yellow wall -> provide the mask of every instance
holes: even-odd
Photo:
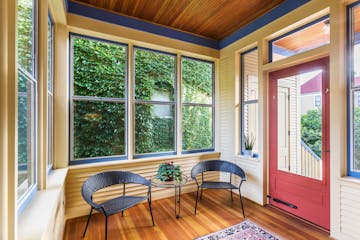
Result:
[[[161,158],[134,160],[121,161],[110,163],[88,164],[68,167],[69,145],[69,98],[68,39],[70,31],[82,34],[128,43],[130,49],[134,45],[172,52],[179,56],[184,55],[215,61],[216,69],[216,150],[221,152],[221,158],[235,162],[245,169],[248,175],[248,181],[244,186],[244,196],[260,204],[265,204],[268,190],[268,158],[269,154],[268,143],[268,72],[325,56],[330,56],[330,109],[331,123],[330,138],[331,152],[330,156],[331,166],[331,236],[341,239],[351,238],[360,234],[356,223],[360,222],[360,207],[356,207],[360,193],[360,180],[346,177],[346,102],[345,13],[345,6],[353,0],[314,0],[228,46],[220,51],[103,22],[71,14],[66,14],[63,0],[48,0],[55,23],[54,121],[54,168],[69,168],[65,187],[58,186],[58,204],[52,205],[61,210],[59,216],[49,215],[51,219],[48,224],[59,226],[58,230],[47,230],[44,234],[61,231],[61,214],[66,212],[67,218],[88,214],[80,195],[81,184],[87,177],[99,171],[113,169],[126,169],[149,176],[154,174],[159,163],[167,159],[172,159],[187,171],[197,162],[207,159],[220,158],[219,154],[199,154]],[[8,161],[0,161],[0,239],[17,239],[17,221],[15,193],[16,185],[16,92],[15,25],[16,1],[2,0],[0,4],[0,50],[1,54],[0,69],[0,116],[0,131],[1,135],[0,148],[1,158]],[[240,117],[240,64],[239,53],[255,46],[259,49],[259,90],[260,142],[258,159],[246,158],[238,155]],[[267,41],[301,25],[329,13],[331,14],[331,41],[329,45],[272,63],[267,62],[268,56]],[[44,189],[42,193],[46,193],[48,177],[45,170],[46,126],[45,72],[46,67],[45,45],[45,15],[47,0],[40,0],[40,30],[41,36],[39,79],[39,147],[40,153],[39,176],[40,189]],[[155,197],[165,197],[172,193],[162,190],[155,190]],[[61,199],[65,190],[66,211],[62,206]],[[194,191],[192,181],[185,191]]]
[[[15,161],[16,157],[16,142],[15,138],[16,134],[16,78],[16,63],[15,54],[16,47],[15,34],[16,17],[15,13],[16,6],[16,2],[11,0],[2,0],[0,3],[0,18],[1,22],[0,27],[0,111],[0,185],[0,239],[16,239],[16,188],[17,184],[15,175],[16,169]]]
[[[267,182],[269,152],[268,145],[268,93],[268,73],[272,71],[298,64],[325,56],[330,56],[330,146],[331,152],[330,156],[331,174],[331,235],[336,238],[343,239],[350,238],[354,239],[360,234],[359,228],[355,226],[360,220],[360,214],[359,207],[355,203],[360,195],[360,180],[346,177],[346,148],[347,144],[346,133],[346,51],[345,39],[346,19],[346,5],[355,1],[321,0],[312,0],[312,1],[228,46],[220,51],[220,74],[221,116],[226,115],[221,122],[220,132],[222,141],[220,150],[223,158],[230,159],[243,167],[250,176],[246,187],[251,187],[251,192],[248,188],[245,196],[261,204],[267,203],[266,194],[268,190],[268,180]],[[239,136],[233,133],[238,131],[240,123],[239,113],[240,109],[239,101],[240,71],[239,53],[252,47],[258,45],[260,61],[259,65],[260,87],[260,112],[261,146],[259,159],[250,159],[236,154],[239,141]],[[268,63],[268,40],[327,14],[331,14],[331,44],[272,63]]]

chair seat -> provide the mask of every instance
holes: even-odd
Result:
[[[202,188],[206,188],[219,189],[237,189],[237,187],[232,184],[228,182],[208,182],[204,181],[201,185]]]
[[[103,207],[105,212],[103,213],[108,216],[109,216],[119,212],[127,209],[137,204],[146,199],[146,196],[120,196],[120,197],[109,200],[103,203],[102,204]]]

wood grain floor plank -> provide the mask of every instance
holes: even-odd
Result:
[[[242,222],[243,220],[241,208],[238,195],[234,194],[234,201],[231,203],[230,193],[225,190],[204,190],[203,197],[198,206],[197,215],[194,215],[195,193],[182,194],[181,199],[181,217],[176,220],[174,212],[174,197],[153,201],[153,213],[156,227],[152,227],[151,218],[147,202],[126,210],[123,218],[120,213],[109,217],[108,235],[108,239],[136,239],[183,240],[192,239],[227,227]],[[245,199],[244,203],[247,218],[256,223],[268,231],[276,235],[282,239],[311,240],[315,240],[330,239],[328,232],[273,207],[269,206],[263,207]],[[87,216],[68,220],[65,227],[64,240],[71,240],[82,239],[82,233],[86,224]],[[94,214],[91,219],[85,239],[88,240],[97,240],[104,239],[105,219],[103,215],[99,214]]]

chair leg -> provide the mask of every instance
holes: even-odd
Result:
[[[152,221],[152,225],[154,226],[154,222],[152,210],[151,201],[152,200],[148,199],[149,208],[151,216]]]
[[[198,202],[198,195],[199,191],[199,187],[198,185],[196,196],[196,201],[195,205],[194,214],[196,215],[197,206]]]
[[[122,213],[122,218],[124,215],[124,211],[120,212]]]
[[[107,236],[108,226],[108,216],[105,215],[106,218],[105,223],[105,240],[107,240]]]
[[[87,230],[90,219],[92,214],[93,209],[91,206],[91,210],[89,215],[87,221],[85,229],[83,233],[83,236],[82,236],[84,239]]]
[[[245,216],[244,207],[242,199],[242,197],[240,189],[239,188],[239,193],[241,206],[242,208],[243,218],[247,218]]]

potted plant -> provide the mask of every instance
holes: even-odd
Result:
[[[180,169],[180,166],[176,166],[172,163],[174,162],[165,162],[161,164],[160,163],[157,173],[157,179],[161,180],[162,181],[182,181],[182,173]]]
[[[255,142],[255,137],[252,133],[249,137],[249,135],[245,135],[244,140],[244,155],[252,156],[252,152]]]

